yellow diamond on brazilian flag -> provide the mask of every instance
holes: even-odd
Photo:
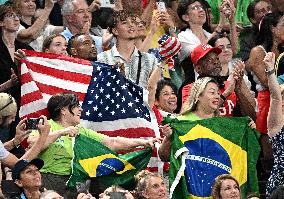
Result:
[[[87,179],[91,178],[100,182],[100,186],[104,186],[106,188],[114,184],[122,186],[126,188],[132,186],[134,183],[134,175],[141,170],[145,169],[151,157],[152,149],[150,148],[124,154],[118,154],[102,144],[80,133],[75,139],[74,146],[73,145],[74,156],[72,160],[72,171],[71,176],[67,183],[68,187],[75,187],[77,183],[85,182]]]
[[[174,133],[172,142],[171,155],[170,183],[173,184],[178,172],[182,166],[182,156],[176,158],[175,155],[179,150],[184,150],[189,153],[184,154],[185,164],[183,175],[179,180],[179,183],[174,190],[172,198],[181,198],[180,192],[184,194],[182,198],[203,199],[210,198],[212,185],[216,177],[222,174],[230,174],[237,179],[241,187],[242,194],[245,195],[249,192],[253,192],[258,191],[256,172],[255,167],[259,152],[258,133],[248,127],[248,118],[212,118],[210,119],[194,121],[195,122],[173,120],[168,121],[173,129]]]
[[[136,168],[131,165],[131,164],[124,160],[117,157],[116,155],[112,154],[106,154],[98,156],[81,160],[79,160],[79,162],[86,172],[88,173],[89,177],[97,177],[107,175],[111,173],[121,174],[125,172]]]

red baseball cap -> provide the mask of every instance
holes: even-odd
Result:
[[[216,52],[214,53],[219,54],[223,51],[220,48],[216,47],[212,47],[211,45],[207,44],[201,44],[196,47],[195,47],[191,53],[191,59],[193,64],[196,65],[198,61],[210,52]]]

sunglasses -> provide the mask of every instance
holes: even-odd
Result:
[[[11,95],[9,95],[9,100],[7,104],[0,108],[0,111],[4,110],[6,107],[13,103],[13,99]]]

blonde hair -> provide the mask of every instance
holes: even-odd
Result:
[[[202,94],[206,87],[208,83],[212,82],[217,84],[217,83],[213,78],[209,77],[204,77],[197,79],[192,85],[190,92],[190,94],[183,104],[182,106],[181,113],[182,114],[186,114],[184,113],[195,111],[196,109],[199,96]],[[218,115],[219,112],[218,109],[215,111],[215,115]]]
[[[3,116],[9,116],[16,113],[17,109],[17,105],[14,98],[10,95],[6,93],[0,93],[0,115]]]

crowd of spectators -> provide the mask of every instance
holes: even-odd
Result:
[[[266,197],[276,198],[276,194],[282,195],[284,179],[283,152],[284,148],[283,125],[283,82],[281,78],[284,74],[283,56],[284,50],[284,4],[279,0],[159,0],[137,0],[133,1],[115,0],[112,6],[106,8],[103,0],[0,0],[0,153],[2,180],[12,180],[21,192],[12,198],[40,199],[58,198],[146,198],[150,199],[161,198],[169,198],[168,175],[172,130],[169,124],[162,125],[163,118],[170,116],[180,120],[193,121],[216,117],[237,117],[248,116],[250,120],[249,127],[257,129],[261,135],[259,141],[261,148],[258,166],[258,178],[267,180]],[[73,93],[58,93],[50,98],[47,105],[49,117],[41,116],[36,131],[26,129],[27,118],[19,119],[19,106],[21,99],[21,89],[20,66],[22,59],[26,58],[25,49],[71,57],[118,66],[125,77],[148,91],[148,104],[155,114],[162,138],[141,139],[110,137],[82,127],[78,128],[82,111],[78,96]],[[93,197],[90,193],[79,193],[74,189],[67,188],[66,183],[71,173],[71,161],[73,157],[72,138],[79,133],[91,138],[115,151],[124,151],[140,147],[154,147],[155,142],[162,143],[155,155],[165,162],[163,177],[154,172],[142,171],[135,176],[136,184],[135,190],[127,190],[116,185],[96,191]],[[232,176],[227,174],[216,177],[212,190],[212,199],[241,198],[239,182]],[[172,57],[174,69],[169,69],[170,62],[161,56],[158,39],[166,34],[180,42],[181,48],[178,54]],[[269,169],[263,165],[265,161],[274,161],[274,166]],[[246,198],[259,198],[259,194],[251,194]],[[22,142],[27,142],[30,147],[24,148]]]

